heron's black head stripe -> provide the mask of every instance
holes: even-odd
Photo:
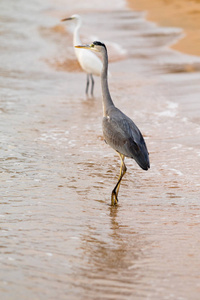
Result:
[[[106,48],[105,44],[102,43],[98,41],[94,41],[93,44],[99,46],[104,46],[102,47]]]

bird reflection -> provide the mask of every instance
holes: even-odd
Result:
[[[96,222],[95,225],[88,225],[88,233],[82,237],[82,262],[87,261],[87,265],[82,266],[78,272],[81,272],[80,276],[84,278],[84,289],[88,295],[93,296],[100,290],[105,293],[109,293],[114,297],[113,293],[121,293],[121,290],[126,289],[127,296],[130,295],[134,285],[137,285],[138,278],[141,273],[140,268],[130,268],[130,266],[137,265],[143,256],[141,249],[143,246],[143,240],[133,228],[127,225],[122,225],[122,222],[119,216],[121,214],[120,207],[113,206],[108,208],[107,214],[105,220],[102,222]],[[91,289],[91,284],[93,288]],[[113,286],[115,287],[113,291]]]

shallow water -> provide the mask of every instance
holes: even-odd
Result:
[[[104,1],[91,6],[90,1],[68,1],[68,5],[63,1],[34,1],[30,4],[22,0],[16,5],[15,1],[2,1],[0,13],[3,21],[0,38],[1,70],[0,126],[1,140],[0,154],[1,168],[1,203],[0,222],[1,226],[0,285],[1,299],[183,299],[199,299],[200,287],[200,243],[199,168],[200,162],[199,71],[200,57],[182,55],[167,48],[182,34],[180,29],[159,28],[154,24],[145,21],[143,14],[128,10],[122,0],[113,11],[112,0],[106,10]],[[72,46],[71,26],[60,23],[60,19],[76,12],[83,16],[82,38],[84,43],[96,39],[104,41],[108,46],[110,61],[110,88],[115,104],[133,119],[144,134],[150,154],[151,170],[144,172],[130,159],[126,160],[128,170],[121,184],[118,207],[110,207],[110,193],[116,182],[119,169],[119,158],[103,141],[101,126],[102,110],[100,80],[95,78],[95,99],[85,97],[84,92],[86,79],[76,62]]]

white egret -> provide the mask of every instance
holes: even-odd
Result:
[[[100,76],[102,68],[102,63],[100,59],[100,58],[90,51],[85,51],[81,49],[76,48],[75,51],[76,56],[79,63],[83,70],[87,73],[86,94],[88,94],[89,85],[91,79],[91,94],[93,97],[94,84],[94,80],[93,75]],[[74,20],[75,22],[75,27],[73,35],[73,44],[74,46],[82,44],[81,43],[79,32],[82,22],[81,18],[79,15],[75,14],[70,17],[62,19],[61,21],[65,21]]]
[[[108,62],[108,58],[106,46],[103,43],[95,41],[90,45],[79,45],[75,47],[77,48],[88,49],[99,52],[101,53],[103,60],[103,68],[101,74],[101,81],[103,101],[103,122],[102,120],[103,133],[106,143],[108,144],[119,154],[121,161],[120,173],[118,181],[113,190],[111,196],[111,205],[117,205],[118,201],[118,194],[121,181],[127,169],[124,160],[125,157],[129,157],[134,159],[137,163],[143,170],[147,170],[150,168],[149,155],[144,139],[140,131],[133,121],[115,106],[110,95],[107,78]]]

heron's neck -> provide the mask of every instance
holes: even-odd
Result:
[[[108,86],[108,81],[107,77],[108,73],[108,57],[106,48],[104,48],[104,50],[102,54],[103,56],[103,66],[101,74],[101,85],[102,89],[103,103],[103,115],[106,116],[107,116],[107,110],[110,106],[114,106],[114,104],[111,98]]]

